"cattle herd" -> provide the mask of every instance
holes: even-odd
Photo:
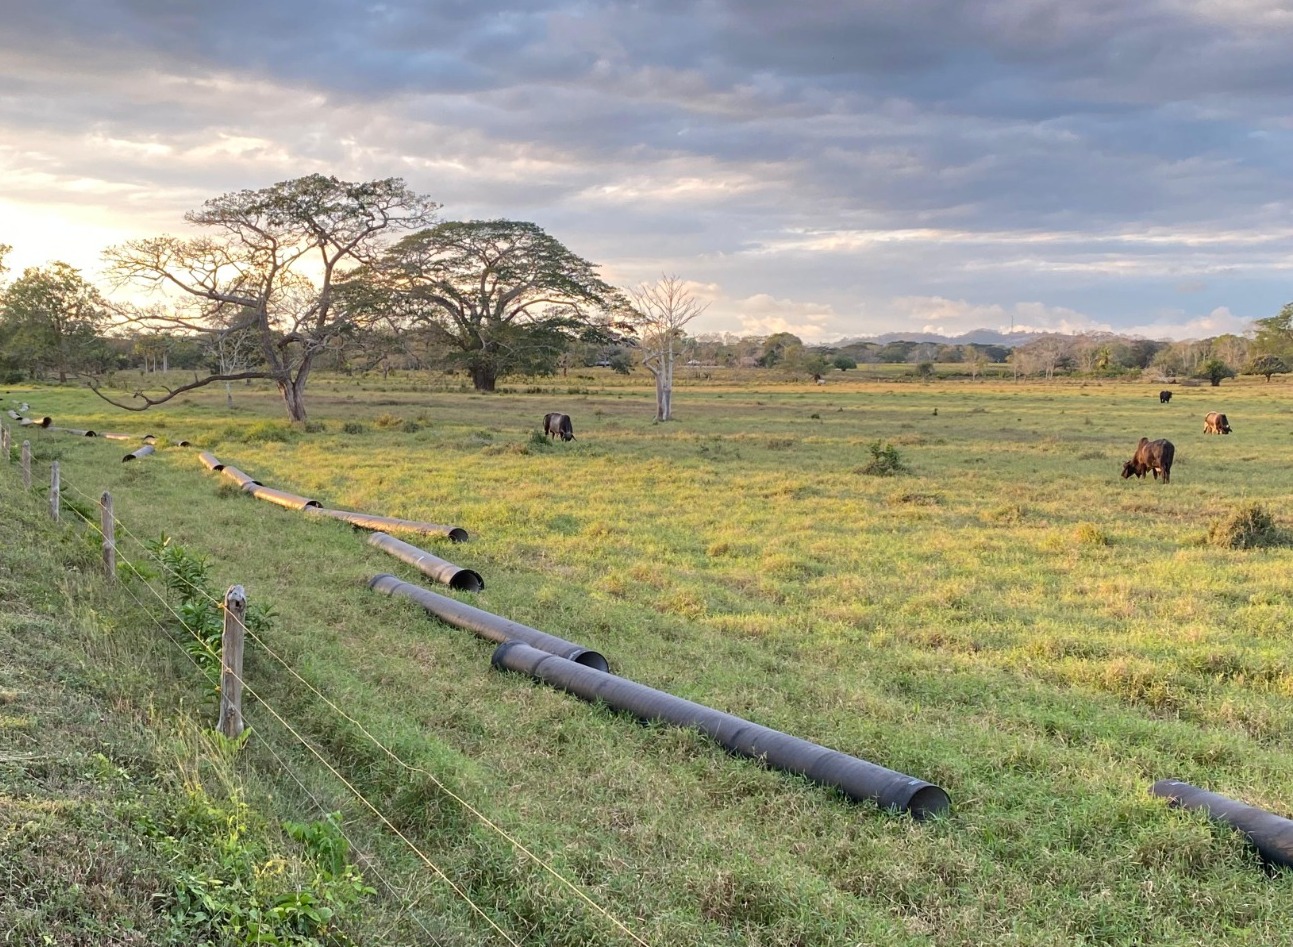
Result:
[[[1151,473],[1156,481],[1159,476],[1164,484],[1170,483],[1170,473],[1175,451],[1174,445],[1166,439],[1150,440],[1146,437],[1141,437],[1133,457],[1124,463],[1121,475],[1124,480],[1133,476],[1143,478],[1146,473]],[[1229,435],[1232,430],[1225,413],[1209,412],[1204,418],[1204,434]],[[1172,391],[1162,389],[1159,393],[1160,404],[1165,404],[1171,401]]]

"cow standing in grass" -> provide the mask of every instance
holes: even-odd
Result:
[[[570,441],[575,439],[570,417],[562,413],[549,413],[544,416],[544,435],[552,437],[560,437],[562,441]]]
[[[1156,481],[1162,473],[1162,481],[1165,485],[1170,482],[1170,471],[1174,458],[1174,444],[1162,438],[1151,442],[1147,437],[1141,437],[1133,458],[1125,463],[1121,475],[1124,480],[1135,475],[1140,479],[1148,472],[1152,473]]]
[[[1169,403],[1172,397],[1172,392],[1169,390],[1163,390],[1159,392],[1160,403]]]
[[[1211,434],[1228,435],[1232,431],[1225,413],[1211,412],[1205,416],[1204,434]]]

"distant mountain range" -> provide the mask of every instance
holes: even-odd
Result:
[[[969,331],[960,335],[950,336],[929,332],[890,332],[872,336],[858,336],[845,338],[834,344],[839,346],[860,342],[884,344],[897,341],[924,342],[939,344],[987,344],[1011,347],[1022,344],[1037,338],[1042,333],[1021,331],[1010,333],[1005,333],[995,330],[983,328]]]

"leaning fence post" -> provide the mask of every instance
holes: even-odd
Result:
[[[100,499],[102,543],[102,552],[105,571],[110,580],[116,578],[115,522],[113,512],[113,500],[110,492],[104,491]]]
[[[245,592],[241,584],[229,587],[224,600],[224,623],[221,650],[221,695],[218,728],[228,739],[236,738],[243,732],[244,726],[241,710],[242,676],[244,633],[243,620],[246,608]]]
[[[9,429],[0,423],[0,452],[3,452],[6,464],[12,463],[11,450],[11,437]]]
[[[49,503],[51,518],[56,522],[60,520],[60,465],[59,461],[53,461],[51,467],[51,482],[49,499]]]
[[[23,441],[21,451],[21,460],[24,488],[30,490],[32,486],[31,461],[31,452],[30,441]]]

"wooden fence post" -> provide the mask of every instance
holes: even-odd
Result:
[[[105,571],[110,580],[115,580],[116,573],[115,521],[113,513],[113,500],[110,492],[104,491],[100,497],[102,544],[102,552]]]
[[[3,452],[6,464],[12,463],[11,450],[11,437],[9,429],[0,423],[0,452]]]
[[[23,441],[21,451],[21,460],[24,488],[30,490],[32,486],[31,461],[31,452],[30,441]]]
[[[244,730],[241,708],[243,651],[244,643],[244,619],[246,607],[246,594],[241,584],[229,587],[224,600],[224,622],[221,651],[222,662],[220,712],[217,728],[229,739],[237,738]]]
[[[60,461],[54,460],[51,466],[51,482],[49,500],[50,513],[52,518],[56,522],[60,520]]]

